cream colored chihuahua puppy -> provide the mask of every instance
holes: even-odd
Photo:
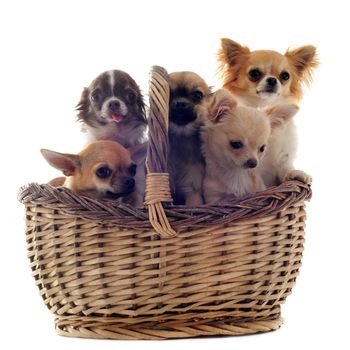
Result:
[[[135,205],[138,205],[135,190],[135,177],[137,165],[132,160],[130,152],[118,143],[113,141],[98,141],[90,144],[78,154],[64,154],[45,149],[40,150],[42,154],[49,164],[55,168],[63,172],[66,178],[53,179],[50,183],[55,186],[61,185],[81,194],[100,199],[103,198],[115,199]]]
[[[204,199],[206,203],[214,203],[234,197],[240,197],[247,194],[263,190],[266,188],[259,170],[259,165],[266,152],[268,142],[272,130],[283,124],[295,114],[298,108],[295,104],[282,105],[266,110],[260,110],[244,106],[239,106],[233,96],[227,90],[218,90],[213,96],[205,113],[207,117],[202,132],[202,150],[206,163],[206,168],[203,186]]]

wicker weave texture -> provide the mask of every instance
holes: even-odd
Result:
[[[186,317],[170,319],[168,315],[165,321],[160,321],[160,318],[155,319],[149,318],[138,319],[139,323],[125,323],[125,319],[112,318],[113,320],[106,318],[85,318],[69,317],[65,318],[61,317],[56,319],[56,330],[59,335],[75,337],[102,339],[109,339],[132,340],[136,339],[157,340],[176,338],[185,338],[202,336],[225,335],[242,335],[266,332],[278,329],[284,321],[280,318],[272,320],[239,322],[234,318],[230,319],[226,315],[221,321],[219,317],[215,322],[211,319],[186,318]]]
[[[304,241],[305,203],[311,196],[311,188],[297,181],[290,181],[258,193],[228,202],[191,208],[171,205],[167,177],[167,110],[169,94],[166,70],[156,67],[152,73],[150,97],[150,140],[146,165],[148,171],[145,208],[135,208],[126,204],[97,200],[79,195],[67,189],[35,184],[24,187],[19,194],[19,199],[26,207],[26,237],[31,269],[45,304],[56,317],[56,331],[61,335],[80,337],[122,339],[158,339],[191,337],[203,335],[233,335],[265,332],[279,328],[282,323],[280,306],[291,292],[300,268]]]
[[[148,324],[176,321],[173,329],[164,326],[169,336],[172,331],[176,333],[181,325],[188,327],[191,319],[194,327],[200,319],[209,324],[226,324],[225,318],[231,321],[231,327],[243,327],[253,321],[253,325],[266,323],[275,325],[280,315],[280,305],[291,292],[300,267],[303,247],[305,212],[303,204],[295,205],[277,214],[255,220],[196,229],[189,228],[181,231],[174,238],[162,239],[152,230],[138,230],[124,229],[112,224],[98,224],[78,216],[74,218],[56,209],[51,209],[37,204],[26,204],[28,252],[34,276],[46,305],[57,316],[58,332],[77,336],[78,330],[72,331],[72,317],[85,325],[85,316],[92,317],[106,327],[105,316],[110,323],[107,328],[118,328],[116,339],[123,335],[123,329],[138,329],[144,318],[151,318]],[[148,338],[144,328],[137,338]],[[210,334],[221,334],[215,326]],[[247,328],[245,333],[253,332]]]

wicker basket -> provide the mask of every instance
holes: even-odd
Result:
[[[31,269],[44,302],[56,318],[56,331],[61,335],[78,337],[120,339],[159,339],[192,337],[206,335],[242,335],[275,330],[281,326],[280,306],[291,292],[300,268],[304,241],[305,201],[311,197],[310,187],[296,181],[287,182],[277,187],[227,203],[193,208],[172,205],[166,171],[167,153],[167,122],[169,90],[165,69],[153,67],[150,80],[150,142],[147,160],[147,181],[145,208],[135,208],[110,201],[100,201],[77,195],[66,188],[55,188],[49,185],[32,184],[22,189],[19,198],[26,210],[26,235]]]

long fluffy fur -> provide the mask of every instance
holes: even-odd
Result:
[[[76,107],[77,113],[77,118],[82,124],[82,130],[88,134],[88,138],[90,142],[98,140],[111,140],[119,142],[125,147],[130,147],[144,142],[147,124],[145,104],[140,89],[132,77],[125,72],[118,70],[110,70],[102,73],[92,81],[89,87],[84,88],[79,101]],[[120,103],[122,109],[127,110],[124,120],[119,123],[114,122],[111,118],[105,117],[103,112],[106,110],[105,104],[112,100]],[[101,91],[103,98],[101,106],[93,103],[91,95],[97,90]],[[135,101],[131,103],[125,99],[126,91],[132,92],[135,96]]]
[[[249,48],[224,37],[221,41],[221,47],[218,52],[218,73],[221,77],[223,87],[235,95],[241,103],[258,108],[271,107],[275,104],[298,104],[303,95],[303,86],[311,85],[314,69],[318,67],[319,62],[315,47],[311,45],[290,49],[283,55],[271,50],[250,51]],[[305,173],[294,169],[293,164],[296,153],[297,141],[295,127],[293,122],[290,118],[280,129],[275,131],[270,140],[267,154],[263,162],[262,171],[265,183],[269,185],[277,185],[283,181],[295,178],[310,184],[312,178]],[[248,70],[254,68],[265,69],[268,73],[267,77],[271,76],[277,80],[278,93],[270,94],[258,94],[259,88],[254,88],[259,82],[248,78]],[[282,81],[281,72],[276,73],[282,61],[291,78],[287,81]]]

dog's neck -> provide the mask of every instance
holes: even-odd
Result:
[[[257,183],[257,175],[255,169],[244,169],[233,164],[228,167],[218,162],[214,159],[215,160],[207,160],[207,167],[206,171],[209,176],[217,181],[221,184],[223,191],[225,195],[229,195],[233,194],[234,196],[239,197],[246,195],[247,193],[251,193],[256,191]]]
[[[109,140],[118,142],[127,148],[145,142],[145,127],[143,123],[139,123],[141,124],[131,126],[127,124],[111,124],[101,125],[98,127],[93,127],[85,124],[82,130],[88,134],[89,142],[92,142],[98,140]]]
[[[183,128],[182,133],[180,128],[176,128],[172,125],[169,129],[170,157],[175,158],[179,157],[183,159],[183,160],[187,159],[187,163],[190,161],[194,161],[202,158],[200,150],[201,145],[200,130],[200,125],[198,124],[187,128]]]

